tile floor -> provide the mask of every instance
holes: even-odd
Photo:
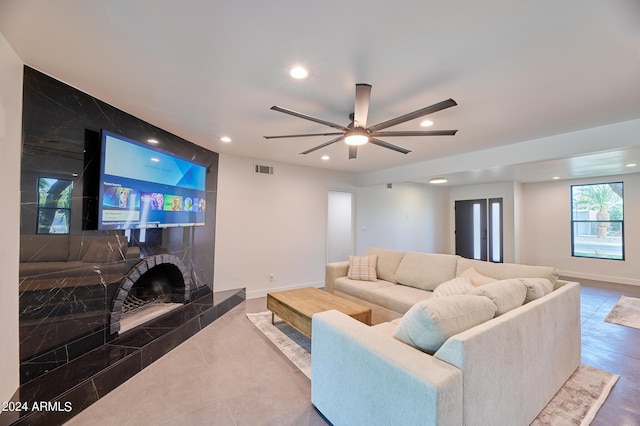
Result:
[[[166,355],[71,420],[68,425],[227,425],[326,425],[323,419],[310,404],[310,383],[245,317],[245,312],[258,312],[266,310],[266,298],[247,300]],[[602,321],[621,295],[640,297],[640,288],[591,282],[582,282],[583,362],[622,375],[594,421],[593,426],[628,425],[640,425],[640,331]]]

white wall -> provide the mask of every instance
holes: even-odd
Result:
[[[3,207],[0,211],[0,223],[3,223],[3,247],[0,257],[0,271],[2,271],[0,282],[0,334],[2,341],[0,348],[0,401],[9,401],[19,386],[19,371],[18,290],[19,235],[20,221],[20,174],[23,64],[4,38],[0,33],[0,144],[2,151],[0,158],[0,169],[2,173],[3,183],[0,187],[0,198],[3,202]]]
[[[582,278],[636,285],[640,285],[640,220],[640,174],[636,173],[627,175],[554,182],[523,184],[522,227],[522,263],[548,265],[558,268],[563,275],[578,278]],[[624,201],[625,261],[581,258],[571,256],[571,209],[570,188],[571,184],[583,184],[609,182],[624,181]]]
[[[519,230],[516,227],[520,214],[515,203],[516,197],[519,193],[519,184],[512,182],[490,184],[454,187],[450,188],[448,209],[449,219],[449,233],[450,253],[455,253],[455,211],[454,209],[455,201],[466,200],[496,198],[503,198],[503,248],[504,262],[519,263],[517,246],[518,247]]]
[[[446,188],[414,183],[393,183],[390,190],[386,184],[358,188],[356,196],[356,253],[362,256],[368,247],[378,247],[405,251],[434,252],[445,253],[449,252],[448,229],[448,192]]]
[[[216,222],[216,233],[214,291],[245,287],[249,298],[265,296],[267,292],[307,286],[324,286],[324,270],[326,259],[327,200],[329,190],[353,190],[354,175],[220,154]],[[274,175],[254,174],[254,163],[274,166]]]

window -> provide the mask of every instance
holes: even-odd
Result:
[[[502,198],[497,199],[489,199],[489,260],[492,262],[501,263],[503,260],[503,216],[502,212],[503,208]]]
[[[571,186],[572,212],[572,256],[605,259],[624,260],[624,221],[623,182],[615,182],[613,183],[606,183]]]
[[[71,204],[73,182],[70,180],[65,180],[53,178],[38,178],[38,213],[37,234],[69,234],[70,226]]]

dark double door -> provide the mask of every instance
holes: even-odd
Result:
[[[503,229],[502,198],[483,199],[455,201],[455,240],[456,254],[466,258],[496,262],[503,262]]]

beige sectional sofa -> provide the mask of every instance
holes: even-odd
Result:
[[[497,264],[466,259],[452,255],[402,252],[370,248],[366,254],[377,256],[376,281],[355,280],[347,278],[348,262],[327,265],[326,290],[371,307],[376,325],[369,327],[337,311],[329,311],[313,316],[312,363],[312,403],[332,424],[481,425],[529,425],[580,364],[581,351],[579,283],[559,280],[555,268],[512,264]],[[434,319],[446,323],[437,325],[436,335],[444,331],[443,341],[432,348],[420,347],[420,328]],[[460,326],[458,316],[451,314],[451,308],[473,302],[473,325],[463,326],[459,332],[445,333]],[[551,283],[543,293],[534,294],[525,282],[547,282]],[[511,301],[514,297],[520,302],[500,311],[502,292],[505,288]],[[459,294],[443,291],[444,287],[465,290]],[[407,339],[403,330],[417,337]],[[427,336],[435,330],[426,330]]]
[[[519,278],[548,278],[555,287],[559,285],[558,274],[555,268],[543,266],[535,266],[505,263],[495,263],[472,260],[449,254],[407,252],[376,248],[369,248],[364,256],[377,256],[377,281],[362,281],[348,278],[349,261],[330,263],[326,265],[325,286],[326,291],[372,308],[372,323],[377,324],[402,317],[415,303],[430,298],[438,285],[459,276],[470,268],[474,268],[479,273],[496,279]]]

